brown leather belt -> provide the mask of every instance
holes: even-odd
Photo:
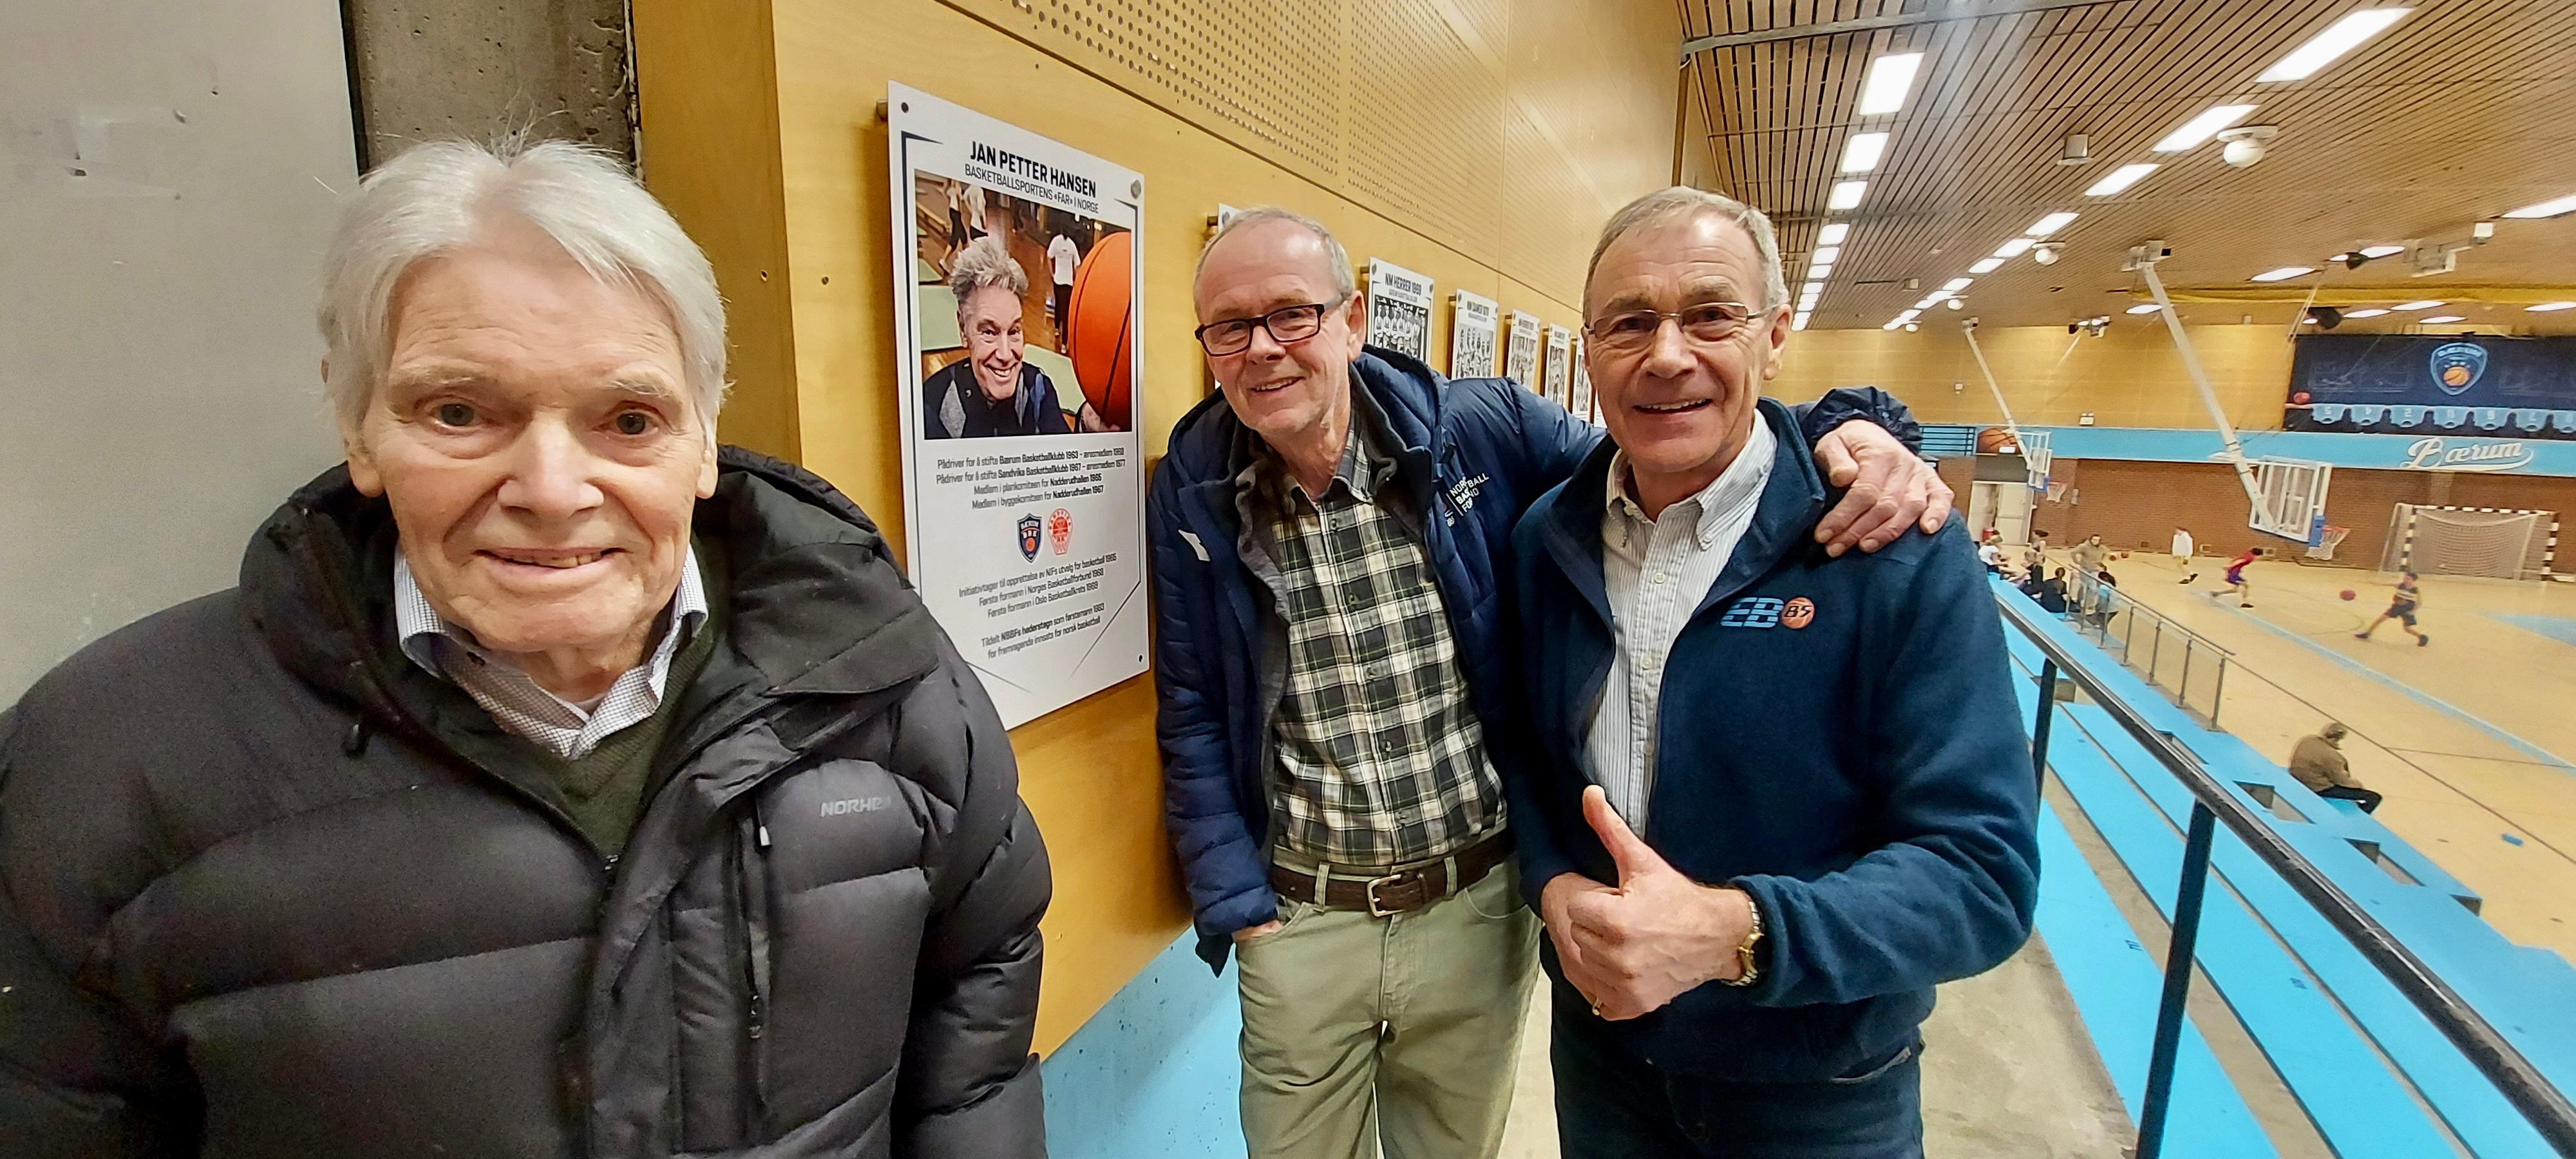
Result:
[[[1451,856],[1377,876],[1354,876],[1329,872],[1321,899],[1316,896],[1316,873],[1273,864],[1270,870],[1270,881],[1280,894],[1293,900],[1340,910],[1361,910],[1380,917],[1419,909],[1475,884],[1510,856],[1514,844],[1507,830],[1487,838]],[[1452,865],[1455,869],[1456,882],[1450,881]]]

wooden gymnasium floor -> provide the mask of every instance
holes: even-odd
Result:
[[[2285,765],[2294,742],[2332,718],[2356,731],[2343,745],[2358,778],[2387,797],[2375,817],[2485,898],[2483,915],[2510,939],[2576,959],[2576,585],[2426,576],[2421,626],[2433,643],[2420,649],[2392,621],[2366,643],[2350,635],[2386,607],[2391,577],[2356,569],[2264,561],[2248,569],[2253,607],[2240,610],[2230,598],[2214,598],[2225,562],[2205,557],[2195,562],[2200,581],[2185,588],[2170,556],[2138,554],[2109,564],[2124,592],[2234,652],[2217,723]],[[2338,599],[2347,587],[2359,593],[2353,602]]]

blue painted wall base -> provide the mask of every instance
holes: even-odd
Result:
[[[1212,1159],[1244,1155],[1238,1098],[1240,1006],[1234,966],[1215,976],[1195,954],[1195,933],[1184,933],[1043,1063],[1048,1149],[1053,1159]]]

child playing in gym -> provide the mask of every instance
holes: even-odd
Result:
[[[2429,636],[2418,629],[2418,613],[2421,602],[2418,575],[2410,570],[2401,573],[2401,578],[2394,586],[2395,590],[2389,608],[2372,621],[2364,630],[2354,633],[2355,639],[2368,640],[2379,626],[2392,619],[2398,620],[2406,633],[2414,637],[2419,647],[2429,645]]]

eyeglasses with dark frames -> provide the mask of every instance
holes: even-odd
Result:
[[[1304,340],[1320,332],[1325,314],[1349,300],[1342,296],[1331,302],[1302,304],[1283,307],[1253,318],[1223,320],[1198,327],[1193,333],[1210,356],[1228,356],[1249,349],[1253,330],[1257,327],[1268,333],[1275,342],[1284,345]]]
[[[1674,313],[1642,308],[1611,313],[1583,327],[1593,346],[1606,352],[1628,354],[1651,348],[1667,319],[1676,323],[1685,339],[1695,344],[1708,345],[1726,341],[1743,328],[1756,312],[1753,307],[1741,302],[1716,301],[1691,304]]]

